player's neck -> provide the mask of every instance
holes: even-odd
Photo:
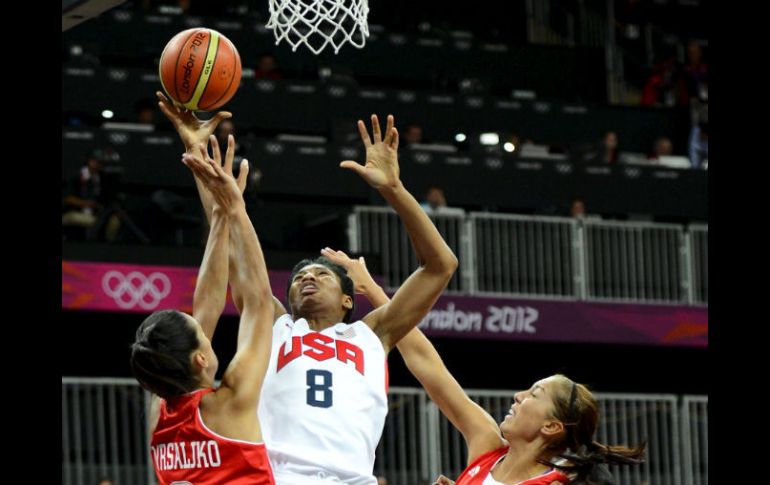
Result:
[[[536,462],[541,449],[541,443],[531,442],[527,443],[521,442],[512,442],[504,459],[495,466],[492,472],[493,478],[502,483],[517,483],[539,475],[549,470],[551,468]]]
[[[204,374],[202,374],[198,384],[198,388],[196,390],[206,389],[215,387],[215,382],[213,378],[208,376]]]
[[[341,322],[343,317],[334,312],[325,312],[321,311],[319,312],[314,312],[300,316],[301,318],[305,318],[310,328],[315,331],[321,331],[334,325]]]

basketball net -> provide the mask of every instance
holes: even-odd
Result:
[[[336,55],[345,43],[349,43],[358,48],[363,48],[369,33],[367,19],[369,9],[367,0],[269,0],[270,18],[266,27],[273,30],[277,45],[283,40],[287,41],[295,52],[302,43],[317,55],[328,45],[332,46]]]

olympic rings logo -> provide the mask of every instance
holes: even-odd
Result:
[[[147,277],[141,272],[133,271],[125,275],[118,271],[112,271],[105,273],[102,280],[102,287],[105,293],[112,298],[121,309],[131,309],[137,305],[146,310],[151,310],[157,307],[162,299],[169,295],[171,288],[171,283],[168,277],[163,273],[153,272]]]

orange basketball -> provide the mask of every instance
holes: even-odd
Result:
[[[219,108],[230,100],[240,85],[242,72],[240,56],[232,42],[219,32],[205,28],[194,28],[180,32],[170,40],[162,52],[159,65],[161,84],[168,97],[176,104],[195,111],[210,111]]]

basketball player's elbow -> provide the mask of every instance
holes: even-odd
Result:
[[[459,266],[459,262],[457,258],[451,250],[447,248],[447,249],[436,261],[430,271],[443,277],[448,281],[450,280]]]
[[[449,251],[448,257],[449,261],[448,264],[449,268],[450,276],[451,277],[457,269],[459,265],[459,261],[455,254],[450,250]]]

